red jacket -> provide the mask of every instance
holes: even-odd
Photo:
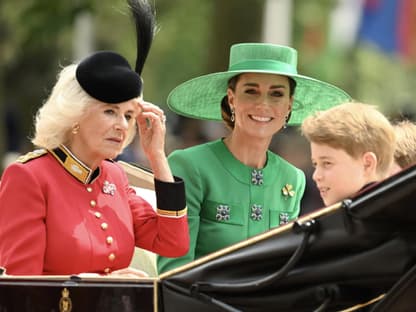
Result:
[[[85,272],[108,273],[128,266],[132,258],[135,245],[167,257],[177,257],[186,254],[189,247],[189,242],[183,181],[168,183],[155,180],[155,188],[157,199],[157,212],[129,186],[127,178],[122,168],[116,163],[104,160],[99,168],[94,173],[63,148],[37,154],[31,154],[20,162],[11,165],[4,171],[0,185],[0,266],[5,267],[10,275],[57,275],[76,274]]]

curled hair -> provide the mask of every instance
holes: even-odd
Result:
[[[228,128],[232,130],[234,127],[234,123],[231,119],[231,109],[229,103],[227,94],[222,98],[221,103],[221,112],[222,118],[224,121],[227,127]],[[230,89],[234,92],[235,92],[236,86],[238,81],[241,74],[240,74],[229,79],[228,84],[228,89]],[[291,98],[294,94],[296,86],[296,82],[293,78],[289,77],[287,77],[289,82],[289,95]],[[291,112],[290,111],[287,121],[290,119]]]
[[[48,149],[52,149],[57,147],[61,144],[67,143],[72,126],[81,119],[87,108],[89,103],[94,101],[80,86],[75,77],[76,65],[72,64],[62,69],[58,77],[58,81],[53,88],[49,97],[38,111],[35,120],[35,134],[32,142],[34,145]]]
[[[89,107],[95,103],[100,103],[85,92],[79,84],[75,77],[76,63],[63,68],[58,77],[58,79],[49,97],[38,111],[35,118],[35,133],[32,142],[35,146],[47,149],[53,149],[62,144],[68,144],[73,125],[81,120]],[[128,145],[134,138],[136,131],[136,126],[129,130],[127,138],[124,147]]]

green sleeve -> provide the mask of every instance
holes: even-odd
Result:
[[[185,183],[186,198],[186,202],[188,210],[188,220],[190,239],[190,245],[188,253],[185,256],[176,258],[172,258],[157,256],[157,266],[159,274],[188,263],[195,259],[195,248],[199,230],[200,218],[200,213],[202,198],[202,189],[200,175],[198,168],[194,164],[194,155],[188,153],[182,150],[179,150],[172,153],[168,158],[169,164],[174,175],[183,179]]]

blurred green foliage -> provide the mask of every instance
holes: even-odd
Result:
[[[69,1],[31,0],[0,0],[0,102],[2,108],[13,109],[22,130],[21,147],[23,151],[31,148],[28,138],[31,134],[34,113],[46,98],[54,83],[60,67],[73,61],[74,22],[78,14],[87,12],[91,14],[94,27],[94,50],[109,49],[120,52],[133,64],[135,60],[135,34],[125,0],[73,0]],[[210,72],[226,70],[230,45],[239,42],[261,41],[264,0],[150,0],[155,5],[158,24],[158,31],[143,72],[145,98],[164,107],[169,90],[187,79]],[[328,43],[329,14],[336,0],[311,1],[295,0],[293,10],[292,45],[299,51],[299,72],[333,83],[345,89],[357,100],[379,105],[389,114],[396,116],[404,111],[411,112],[415,109],[414,90],[416,81],[415,66],[382,54],[371,47],[355,46],[349,50],[338,51]],[[0,155],[5,151],[4,123],[0,125]],[[0,109],[0,116],[3,120],[6,109]],[[280,12],[275,12],[278,19]]]

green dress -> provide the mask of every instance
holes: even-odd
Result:
[[[173,174],[182,178],[185,182],[190,238],[190,248],[188,254],[179,258],[157,257],[158,272],[162,273],[192,261],[205,255],[241,241],[290,221],[298,217],[300,210],[300,203],[305,187],[305,175],[302,171],[272,152],[267,150],[267,165],[261,169],[254,169],[243,164],[233,156],[221,139],[186,149],[174,151],[168,158]]]

